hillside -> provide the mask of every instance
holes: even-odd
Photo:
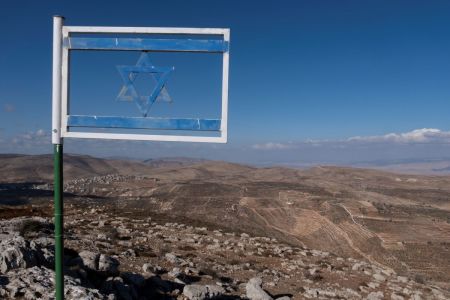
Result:
[[[141,163],[76,156],[66,156],[65,162],[67,169],[65,188],[68,195],[67,201],[79,205],[85,201],[99,201],[110,208],[113,212],[143,217],[149,216],[170,222],[179,222],[239,233],[245,232],[257,236],[270,236],[290,245],[320,250],[344,257],[351,257],[364,260],[381,268],[394,270],[400,274],[422,281],[433,282],[447,289],[450,275],[450,176],[418,176],[397,174],[374,170],[337,167],[318,167],[306,170],[283,168],[257,168],[229,163],[208,161],[174,165],[172,160],[166,165],[158,163],[157,167]],[[4,183],[33,181],[46,182],[51,178],[51,161],[49,156],[33,157],[3,157],[0,161],[1,167],[9,170],[1,175]],[[50,199],[49,194],[37,197],[27,196],[25,203],[33,203],[35,198]],[[42,191],[51,191],[51,186],[46,184],[35,187]]]

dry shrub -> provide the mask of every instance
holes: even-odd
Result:
[[[212,277],[213,278],[218,278],[219,276],[219,275],[216,270],[215,270],[208,266],[201,266],[201,268],[199,270],[199,274],[202,275],[207,275]]]
[[[426,282],[425,276],[424,276],[421,274],[415,274],[414,277],[414,281],[420,284],[425,284]]]
[[[158,250],[158,255],[161,257],[166,256],[164,255],[168,253],[172,250],[171,249],[167,244],[163,244]]]
[[[35,220],[25,220],[20,226],[19,230],[19,234],[23,237],[26,238],[42,234],[50,234],[53,230],[53,225],[48,224]]]
[[[189,245],[181,245],[177,247],[179,248],[177,249],[184,251],[194,251],[197,249]]]

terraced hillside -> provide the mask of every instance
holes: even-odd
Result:
[[[206,162],[176,165],[160,163],[150,165],[128,162],[114,163],[128,167],[114,167],[114,174],[107,174],[94,168],[91,176],[85,167],[82,176],[69,175],[65,185],[68,201],[95,199],[106,203],[119,212],[130,212],[130,216],[138,212],[142,215],[161,216],[170,220],[205,225],[212,228],[249,233],[259,236],[270,236],[289,244],[317,249],[345,257],[355,257],[419,280],[435,282],[448,289],[450,277],[450,176],[424,176],[402,175],[372,170],[336,167],[318,167],[307,170],[300,170],[285,168],[258,168],[221,162]],[[28,201],[50,199],[48,194],[24,194],[21,199]],[[52,191],[48,176],[43,178],[41,184],[30,188],[42,191]],[[113,165],[110,161],[98,160],[96,166]],[[16,179],[21,176],[12,163],[10,167]],[[7,201],[13,201],[14,193],[9,192]],[[73,157],[68,157],[67,165],[71,165]],[[5,195],[8,189],[4,188],[0,195]],[[7,178],[3,178],[3,182],[12,182]],[[76,157],[80,161],[86,158]],[[1,163],[5,165],[5,157]]]

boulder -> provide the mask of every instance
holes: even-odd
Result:
[[[0,287],[0,294],[3,299],[13,299],[17,298],[30,300],[41,299],[45,300],[54,299],[54,271],[43,267],[34,266],[34,267],[23,269],[15,269],[8,272],[8,280],[6,284]],[[68,300],[83,299],[87,300],[104,299],[104,296],[100,294],[98,290],[82,287],[78,280],[66,275],[64,279],[65,283],[65,299]]]
[[[372,292],[369,294],[368,295],[366,299],[369,300],[377,300],[384,299],[384,295],[382,291],[378,291],[376,292]]]
[[[225,291],[222,287],[211,285],[203,285],[193,284],[191,285],[186,285],[183,290],[183,295],[190,300],[197,300],[212,299],[224,293],[225,293]]]
[[[45,263],[45,258],[41,249],[39,245],[33,242],[27,241],[23,237],[17,236],[11,237],[13,238],[2,240],[0,243],[0,272],[4,274],[10,270],[20,268],[28,268]]]
[[[386,277],[380,274],[373,274],[373,278],[377,281],[382,282],[386,280]]]
[[[257,277],[250,279],[246,285],[246,296],[251,300],[273,300],[273,298],[266,292],[262,289],[262,279],[258,277]]]
[[[148,275],[153,276],[156,274],[154,274],[156,270],[156,268],[152,266],[152,265],[148,263],[144,263],[142,267],[143,272],[147,274]]]
[[[101,254],[98,261],[98,271],[103,273],[107,276],[110,276],[118,274],[118,268],[120,264],[118,260],[112,257],[106,256],[108,255]]]
[[[83,251],[79,253],[79,257],[81,258],[83,265],[87,268],[92,270],[96,270],[98,269],[100,254],[89,251]]]
[[[176,255],[172,253],[166,253],[165,255],[165,259],[171,263],[174,264],[180,264],[182,260]]]

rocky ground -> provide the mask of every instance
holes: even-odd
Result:
[[[349,257],[340,257],[332,253],[288,245],[268,237],[258,237],[195,225],[163,221],[136,213],[128,217],[97,202],[88,206],[66,205],[65,275],[66,289],[66,299],[246,299],[256,300],[317,298],[322,299],[450,299],[450,293],[432,284],[398,275],[393,270]],[[0,298],[11,299],[53,299],[54,270],[53,229],[51,217],[13,217],[0,221]]]

